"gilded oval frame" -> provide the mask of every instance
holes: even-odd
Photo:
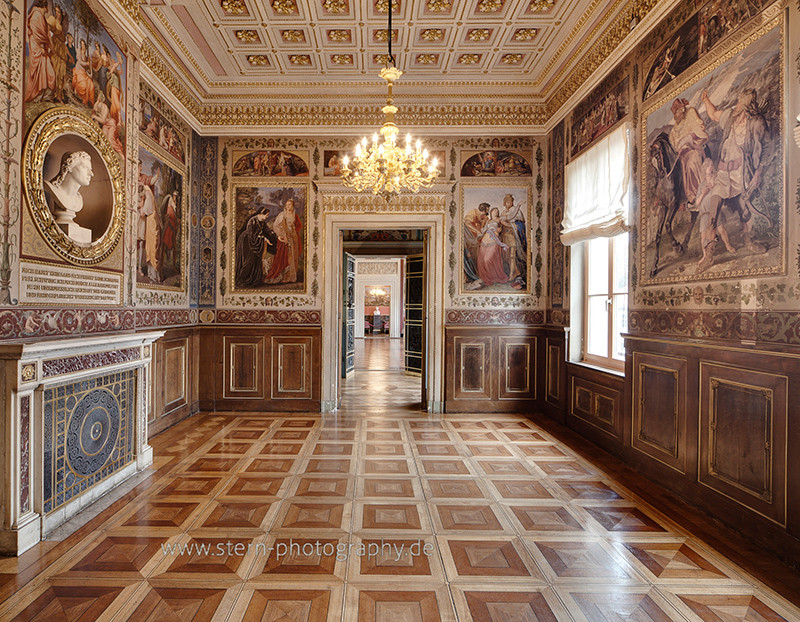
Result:
[[[47,243],[59,256],[76,265],[87,266],[99,264],[114,251],[124,231],[126,199],[123,169],[119,158],[100,128],[89,116],[73,108],[57,107],[48,110],[38,117],[32,126],[26,140],[24,154],[25,163],[23,181],[25,195],[30,214],[38,231]],[[46,199],[44,185],[44,170],[48,153],[55,140],[72,136],[95,151],[93,155],[102,161],[107,173],[107,179],[91,183],[105,186],[101,189],[111,196],[111,207],[108,224],[103,232],[89,244],[76,242],[57,226]]]

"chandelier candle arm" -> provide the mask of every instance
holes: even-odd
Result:
[[[385,118],[382,128],[372,138],[372,145],[368,147],[366,136],[355,147],[352,162],[348,156],[344,156],[341,180],[345,186],[353,188],[358,192],[370,191],[374,194],[381,194],[387,201],[402,190],[416,192],[422,187],[426,188],[432,186],[438,174],[438,162],[436,158],[428,163],[428,150],[422,148],[421,140],[417,140],[413,149],[411,135],[407,134],[405,147],[397,146],[399,130],[394,121],[394,117],[398,110],[393,104],[392,89],[393,83],[404,73],[392,65],[382,69],[379,76],[387,82],[388,90],[386,105],[382,108]],[[391,42],[391,26],[389,38]]]

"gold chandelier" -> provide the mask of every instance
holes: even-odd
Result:
[[[392,92],[393,83],[404,73],[396,68],[391,48],[392,40],[392,4],[390,1],[388,11],[388,52],[389,64],[381,70],[380,75],[388,84],[387,104],[381,109],[385,116],[385,121],[379,132],[383,140],[375,133],[369,146],[366,136],[355,147],[355,155],[351,163],[346,155],[343,161],[342,182],[347,186],[353,188],[358,192],[370,191],[374,194],[381,194],[387,200],[404,189],[416,192],[422,187],[432,186],[438,174],[438,162],[436,157],[429,163],[427,149],[423,149],[419,139],[413,146],[411,135],[407,135],[404,148],[397,144],[398,129],[394,121],[394,116],[398,109],[393,105]]]

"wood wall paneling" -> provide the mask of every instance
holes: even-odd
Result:
[[[264,336],[237,336],[224,335],[223,340],[223,347],[225,358],[225,369],[223,399],[265,399],[266,395],[264,386],[265,352]]]
[[[557,342],[548,336],[545,343],[546,345],[546,386],[545,393],[546,401],[554,405],[560,405],[563,398],[563,390],[561,384],[563,368],[564,355],[562,343]]]
[[[152,436],[183,419],[199,411],[198,386],[199,341],[197,332],[192,328],[168,329],[164,336],[155,343],[153,353],[152,406],[148,427],[148,435]]]
[[[537,399],[537,337],[520,337],[498,336],[498,343],[499,367],[498,398],[502,400],[513,399]]]
[[[555,418],[563,419],[563,384],[565,376],[563,359],[558,358],[564,351],[564,332],[562,328],[535,326],[447,326],[445,330],[446,410],[450,412],[524,412],[542,408]],[[556,353],[551,364],[561,368],[553,371],[553,390],[555,394],[547,403],[540,388],[546,383],[545,336]]]
[[[570,388],[570,402],[567,414],[567,422],[570,427],[575,427],[600,444],[604,444],[596,434],[586,429],[586,424],[612,438],[615,446],[621,445],[623,434],[623,412],[624,378],[580,365],[568,364]]]
[[[788,412],[788,379],[785,375],[763,373],[752,370],[701,361],[699,480],[705,486],[756,511],[781,525],[785,525],[786,431]]]
[[[455,364],[451,370],[455,380],[454,385],[454,399],[483,400],[491,400],[494,394],[491,380],[492,364],[492,337],[467,336],[454,338],[455,356]]]
[[[631,444],[634,449],[682,473],[686,473],[687,379],[687,362],[686,358],[666,356],[652,353],[635,352],[633,356],[633,372],[631,380],[633,387]]]
[[[301,337],[275,336],[271,338],[272,356],[272,375],[273,373],[271,399],[311,399],[313,378],[312,361],[312,351],[313,341],[312,337]]]

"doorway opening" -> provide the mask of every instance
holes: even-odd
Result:
[[[427,246],[427,230],[415,229],[380,230],[344,229],[341,233],[342,260],[341,355],[340,405],[342,409],[372,407],[392,407],[413,410],[427,410],[425,363],[425,314],[424,309],[425,277],[424,263]]]
[[[322,293],[322,373],[321,412],[336,412],[340,406],[343,381],[342,368],[343,317],[355,323],[355,309],[351,317],[343,313],[344,273],[347,267],[344,258],[343,232],[347,230],[382,231],[416,229],[424,231],[427,239],[426,262],[418,271],[420,276],[424,276],[424,287],[421,281],[417,287],[424,301],[416,308],[416,318],[424,324],[424,334],[420,328],[419,339],[424,342],[424,366],[420,383],[424,382],[426,392],[423,403],[428,413],[441,413],[443,408],[444,380],[443,370],[444,356],[445,233],[446,219],[445,211],[446,203],[443,196],[422,197],[428,209],[406,211],[402,208],[384,212],[356,211],[323,208],[323,240],[331,241],[324,245],[324,265]]]

